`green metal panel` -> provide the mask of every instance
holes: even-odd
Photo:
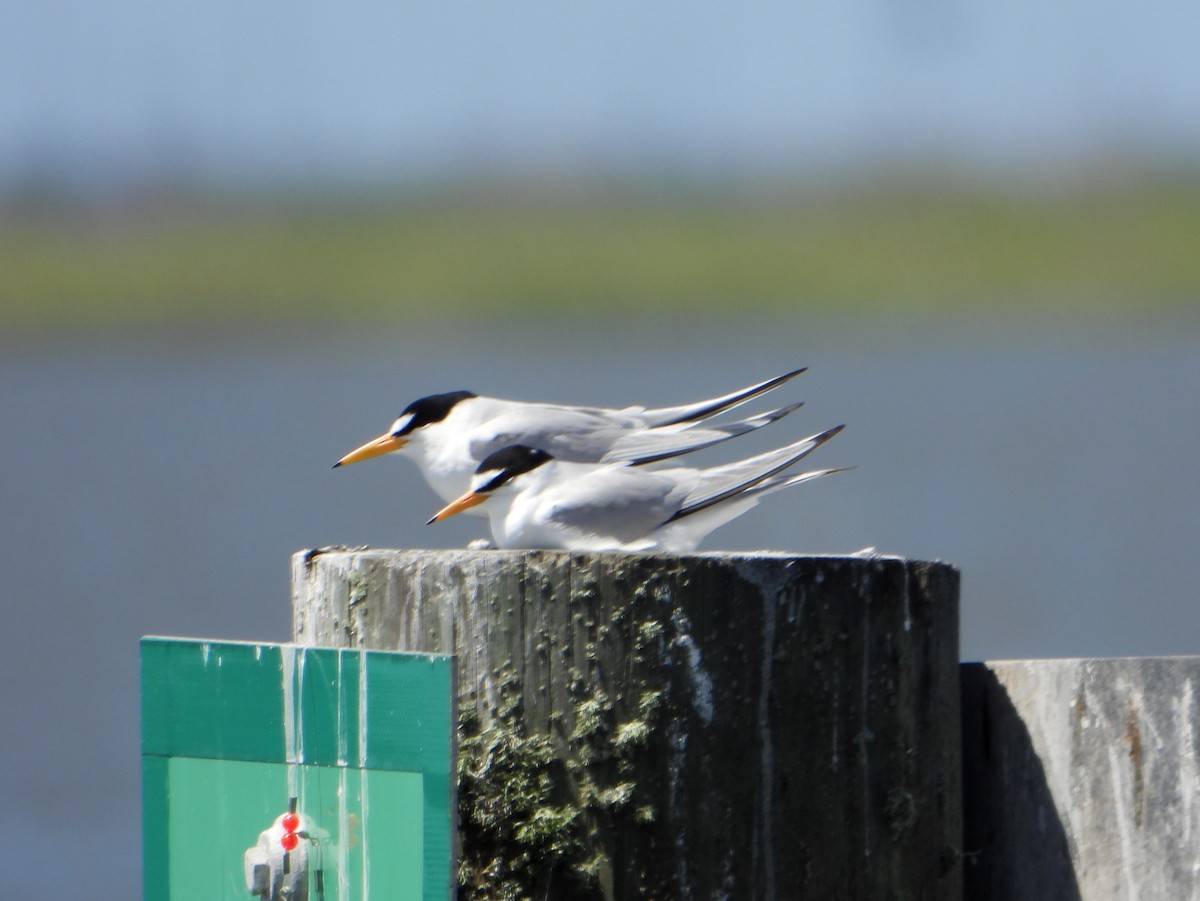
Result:
[[[167,845],[170,862],[167,884],[171,901],[200,901],[204,899],[249,898],[244,882],[242,854],[257,842],[259,833],[287,806],[287,766],[254,762],[175,757],[167,759],[169,795],[167,823]]]
[[[280,646],[181,641],[149,638],[142,641],[142,737],[144,754],[266,761],[284,760],[283,657]]]
[[[142,780],[143,802],[143,892],[145,900],[169,898],[168,797],[169,793],[168,758],[142,754],[143,776]]]
[[[452,872],[453,669],[450,657],[149,638],[142,641],[142,664],[145,897],[148,901],[214,901],[248,898],[241,857],[296,796],[299,810],[315,827],[309,859],[323,870],[325,901],[366,901],[370,899],[449,899]]]

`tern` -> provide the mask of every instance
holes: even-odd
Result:
[[[544,451],[561,461],[583,463],[621,463],[637,465],[660,461],[724,441],[774,422],[801,406],[797,403],[733,423],[713,424],[705,420],[769,392],[805,371],[801,368],[722,396],[690,404],[652,409],[635,406],[622,409],[520,402],[480,396],[464,390],[422,397],[406,407],[387,432],[345,455],[333,468],[392,453],[412,458],[433,490],[446,502],[465,492],[480,462],[506,446],[523,445]]]
[[[480,464],[467,492],[437,512],[429,524],[477,506],[488,511],[494,543],[498,548],[546,548],[579,551],[639,551],[692,552],[710,532],[753,508],[766,494],[842,470],[829,468],[788,476],[784,471],[843,430],[841,425],[789,445],[733,463],[705,469],[679,467],[644,469],[622,464],[591,464],[562,461],[542,449],[513,445],[493,453]]]

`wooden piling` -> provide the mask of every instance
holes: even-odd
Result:
[[[962,667],[966,898],[976,901],[1074,901],[1105,898],[1179,899],[1200,897],[1200,692],[1200,657],[1024,660],[966,664]]]
[[[335,551],[299,552],[293,562],[295,640],[308,644],[457,654],[460,710],[460,815],[463,898],[744,899],[960,899],[961,818],[957,571],[947,565],[884,557],[797,557],[775,554],[625,555],[519,551]]]

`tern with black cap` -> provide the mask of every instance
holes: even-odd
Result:
[[[706,469],[675,467],[656,469],[635,468],[626,464],[595,464],[561,461],[545,450],[522,445],[510,446],[489,455],[479,466],[467,490],[436,514],[430,524],[467,510],[483,510],[489,518],[494,542],[498,548],[544,548],[594,552],[613,551],[638,552],[643,551],[692,552],[711,531],[748,511],[769,494],[843,469],[822,469],[789,476],[785,471],[842,430],[841,425],[789,445],[736,462]]]
[[[775,422],[802,405],[797,403],[731,423],[710,423],[708,419],[767,393],[805,371],[801,368],[722,396],[690,404],[660,408],[628,407],[623,409],[519,402],[481,396],[465,390],[422,397],[407,406],[388,431],[344,456],[334,468],[393,453],[412,459],[435,492],[448,502],[465,492],[480,462],[506,446],[520,445],[546,452],[559,461],[575,463],[618,463],[633,466],[656,462],[716,444]]]

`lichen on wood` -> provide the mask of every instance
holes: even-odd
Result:
[[[458,766],[461,855],[458,873],[461,901],[517,901],[524,898],[604,898],[603,876],[611,869],[611,854],[605,847],[605,833],[615,829],[632,829],[655,821],[653,804],[640,797],[634,775],[636,757],[656,725],[662,692],[646,690],[639,696],[635,719],[619,719],[611,698],[577,674],[572,678],[574,723],[569,733],[529,734],[521,715],[521,683],[509,667],[496,674],[500,701],[485,724],[472,707],[460,713]]]

